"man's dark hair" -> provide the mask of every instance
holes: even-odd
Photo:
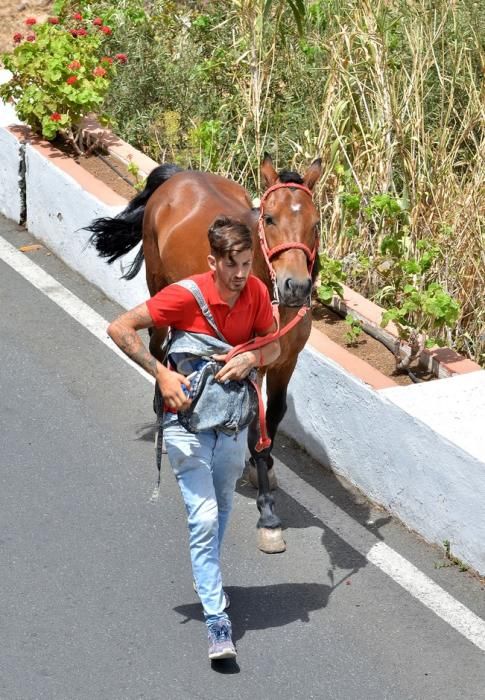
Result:
[[[214,257],[219,258],[232,255],[240,252],[244,250],[252,249],[253,243],[251,232],[247,225],[235,219],[225,216],[219,216],[212,224],[209,229],[208,234],[211,252]]]

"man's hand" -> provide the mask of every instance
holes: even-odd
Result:
[[[231,380],[240,381],[248,376],[251,370],[257,366],[258,364],[255,353],[251,351],[248,351],[235,356],[219,370],[215,377],[217,381],[223,382]],[[211,357],[215,360],[224,362],[226,355],[214,355]]]
[[[187,396],[182,389],[183,385],[190,391],[190,381],[184,376],[174,371],[167,370],[167,368],[161,366],[156,375],[156,379],[163,397],[164,403],[169,407],[178,411],[187,409],[190,405],[191,401]]]
[[[246,378],[253,368],[259,368],[268,366],[276,360],[280,354],[280,347],[279,338],[271,341],[257,349],[244,352],[235,356],[228,362],[224,366],[215,376],[216,380],[222,382],[230,380],[240,381]],[[259,337],[263,337],[271,334],[274,335],[277,329],[276,323],[273,322],[272,326],[268,328],[266,332]],[[217,361],[226,362],[227,355],[213,355],[212,358]]]

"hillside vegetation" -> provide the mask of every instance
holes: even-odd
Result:
[[[483,95],[485,16],[482,3],[465,0],[311,0],[153,1],[123,0],[119,2],[57,3],[58,9],[79,9],[91,16],[102,15],[117,30],[112,50],[127,52],[130,67],[114,80],[106,108],[119,134],[158,161],[171,160],[188,167],[209,169],[241,181],[253,195],[260,194],[258,163],[266,150],[280,167],[302,170],[313,157],[322,157],[324,173],[317,194],[321,208],[323,245],[326,256],[338,260],[349,284],[392,310],[398,321],[405,305],[408,321],[477,361],[485,362],[484,102]],[[434,324],[425,314],[426,309],[434,312]],[[453,305],[438,289],[452,296]]]

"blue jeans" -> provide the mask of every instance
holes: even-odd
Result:
[[[166,412],[164,419],[164,438],[168,457],[182,494],[188,518],[190,552],[194,579],[208,625],[219,619],[227,619],[220,567],[220,555],[221,545],[232,507],[236,482],[243,473],[247,440],[247,429],[231,436],[211,430],[195,434],[187,432],[179,423],[176,415]]]

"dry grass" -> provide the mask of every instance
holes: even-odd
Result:
[[[317,151],[325,156],[326,174],[322,184],[322,202],[326,227],[326,249],[339,259],[353,251],[373,257],[378,249],[380,233],[356,218],[358,237],[345,237],[345,218],[341,203],[341,192],[350,190],[359,194],[365,203],[372,194],[388,192],[399,198],[407,212],[408,255],[415,253],[417,241],[428,240],[440,248],[441,254],[432,275],[461,304],[461,315],[456,327],[448,330],[448,342],[477,361],[485,361],[485,201],[484,168],[485,147],[483,91],[476,62],[481,50],[478,36],[471,27],[465,38],[457,31],[463,19],[455,2],[440,3],[440,11],[430,9],[431,3],[421,0],[409,3],[406,21],[400,25],[398,35],[393,29],[393,11],[400,3],[360,1],[346,17],[336,16],[334,33],[327,40],[328,61],[325,87],[321,101],[313,103]],[[388,47],[401,37],[406,48],[397,65]],[[362,283],[367,294],[376,294],[376,277],[369,273]],[[388,10],[387,26],[383,27],[382,12]]]

